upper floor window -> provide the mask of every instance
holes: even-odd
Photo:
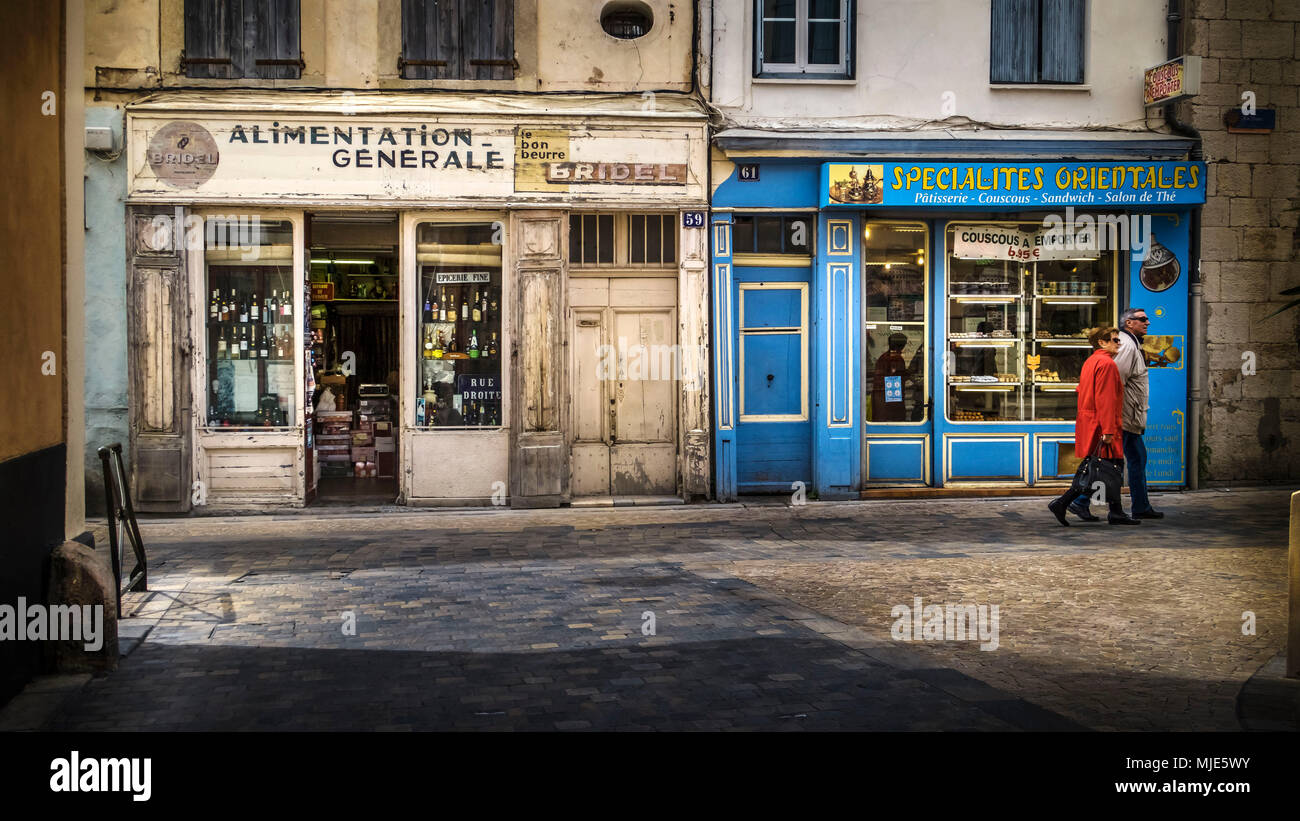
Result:
[[[303,67],[300,45],[300,23],[299,0],[184,0],[184,51],[181,58],[181,67],[186,77],[216,79],[256,78],[273,79],[298,79]]]
[[[677,218],[675,214],[620,213],[570,213],[569,264],[579,267],[601,266],[612,267],[669,267],[677,265]]]
[[[514,0],[402,0],[402,51],[398,66],[404,79],[439,79],[508,80],[514,78],[517,65],[514,56]]]
[[[757,0],[755,34],[755,73],[756,77],[843,79],[851,78],[853,73],[854,29],[854,0]]]
[[[991,83],[1044,83],[1079,84],[1084,82],[1084,46],[1085,0],[992,0],[990,79]]]

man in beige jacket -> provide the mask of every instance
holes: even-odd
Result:
[[[1127,464],[1131,499],[1131,516],[1140,519],[1161,519],[1165,514],[1152,508],[1149,501],[1145,476],[1147,454],[1143,438],[1149,406],[1148,370],[1141,344],[1150,322],[1147,312],[1140,308],[1130,308],[1122,312],[1120,319],[1121,334],[1120,349],[1114,358],[1124,390],[1122,413],[1122,432],[1123,448]],[[1070,506],[1070,510],[1085,520],[1097,519],[1088,511],[1088,498],[1086,494]]]

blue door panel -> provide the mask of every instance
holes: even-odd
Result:
[[[770,290],[744,290],[744,327],[748,329],[761,328],[798,328],[801,324],[801,293],[794,289],[772,289]]]
[[[742,337],[744,366],[743,389],[743,415],[785,415],[800,414],[802,410],[800,387],[802,375],[801,360],[801,337],[797,334],[753,334]]]
[[[867,445],[868,475],[869,481],[925,482],[925,457],[926,453],[925,440],[921,438],[892,440],[886,439],[869,440]]]
[[[810,482],[812,473],[809,440],[810,430],[807,422],[772,423],[741,423],[738,427],[737,479],[741,490],[756,489],[745,485],[779,485],[781,490],[787,490],[793,481]]]

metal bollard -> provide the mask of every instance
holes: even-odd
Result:
[[[1289,596],[1288,619],[1288,638],[1286,658],[1286,676],[1292,678],[1300,678],[1300,490],[1291,496],[1289,539]]]

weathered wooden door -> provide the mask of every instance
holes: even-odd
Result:
[[[188,512],[191,501],[191,456],[191,395],[190,386],[193,342],[190,332],[189,291],[184,252],[183,210],[179,208],[131,208],[128,217],[128,254],[130,265],[127,292],[127,306],[131,491],[135,508],[142,512]]]
[[[676,401],[681,365],[676,338],[676,280],[669,278],[583,278],[570,279],[571,399],[571,491],[574,496],[674,495],[677,491]]]

